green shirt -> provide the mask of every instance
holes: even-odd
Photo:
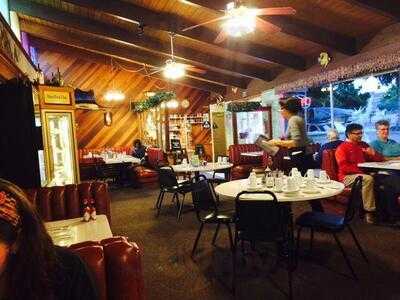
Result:
[[[381,154],[386,157],[393,157],[400,156],[400,144],[393,140],[388,138],[387,142],[377,139],[370,143],[370,145],[373,149]]]

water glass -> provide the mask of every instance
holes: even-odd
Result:
[[[306,175],[307,173],[307,178],[312,179],[314,179],[315,175],[314,173],[314,169],[308,169]]]
[[[222,157],[220,156],[218,156],[217,161],[218,164],[221,164],[222,162]]]
[[[287,180],[287,191],[293,191],[297,190],[298,186],[297,182],[297,178],[293,177],[288,177]]]
[[[326,181],[330,180],[330,179],[325,170],[321,170],[319,175],[319,179],[322,181]]]
[[[282,191],[283,185],[283,179],[284,178],[279,177],[275,178],[275,191],[278,192]]]
[[[182,164],[187,165],[187,163],[188,163],[186,158],[183,158],[182,160]]]
[[[223,157],[223,161],[221,161],[225,164],[228,163],[228,158],[227,157]]]
[[[275,178],[271,176],[267,176],[266,179],[266,180],[265,184],[267,188],[273,188],[274,186],[274,180]]]

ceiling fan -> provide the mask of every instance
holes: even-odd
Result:
[[[222,24],[222,29],[214,41],[214,43],[222,43],[228,36],[239,37],[252,32],[257,28],[257,29],[266,33],[280,32],[281,28],[265,20],[258,17],[258,16],[281,15],[292,15],[296,13],[296,10],[291,7],[256,8],[252,8],[241,3],[242,2],[237,0],[227,4],[224,11],[225,15],[199,24],[182,29],[182,31],[187,31],[208,24],[220,21],[224,21]]]
[[[148,74],[149,76],[157,73],[162,72],[165,77],[172,80],[178,79],[186,75],[186,71],[189,71],[202,74],[206,73],[206,71],[202,69],[198,68],[194,66],[178,62],[175,60],[173,38],[174,40],[175,33],[171,32],[169,33],[170,37],[171,52],[170,56],[171,58],[166,60],[164,66],[156,68],[157,70]]]

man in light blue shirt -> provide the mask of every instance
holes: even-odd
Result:
[[[400,159],[400,144],[393,140],[389,138],[389,129],[390,125],[387,120],[380,120],[375,123],[375,127],[377,131],[377,139],[370,143],[370,145],[374,150],[378,152],[384,156],[386,160]]]

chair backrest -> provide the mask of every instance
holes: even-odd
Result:
[[[141,251],[136,243],[130,242],[125,237],[113,237],[99,242],[89,241],[71,245],[70,249],[81,257],[88,267],[89,271],[91,272],[99,294],[99,299],[103,300],[110,299],[119,299],[142,300],[146,299],[144,284],[144,280],[141,259]]]
[[[159,184],[161,189],[168,188],[170,188],[178,186],[178,183],[176,175],[172,168],[173,167],[167,166],[163,167],[162,167],[158,170],[159,174]]]
[[[85,200],[93,200],[94,202],[97,214],[103,214],[107,215],[108,220],[111,224],[110,202],[111,202],[107,184],[103,182],[95,181],[91,182],[85,182],[78,184],[73,184],[64,186],[46,187],[25,190],[29,200],[34,204],[44,221],[53,221],[81,217]]]
[[[153,169],[157,169],[160,163],[164,162],[164,154],[162,149],[158,148],[148,148],[147,151],[147,155],[148,163]]]
[[[358,207],[362,200],[362,176],[358,176],[353,183],[350,195],[348,201],[345,213],[344,220],[345,224],[349,223],[354,217],[356,209]]]
[[[241,155],[241,153],[246,152],[251,152],[262,151],[262,148],[255,144],[238,144],[234,145],[230,145],[228,149],[229,153],[229,160],[232,164],[236,165],[247,164],[261,164],[263,160],[262,157],[257,157],[245,156]]]
[[[321,168],[326,171],[330,179],[338,181],[338,166],[336,161],[335,154],[336,149],[328,149],[323,151]]]
[[[215,192],[213,192],[213,188],[204,175],[201,175],[196,178],[193,178],[192,185],[191,184],[192,198],[193,204],[198,218],[201,219],[201,213],[204,212],[214,211],[217,212],[217,203],[215,197]]]
[[[274,241],[280,239],[285,240],[287,237],[289,225],[291,218],[290,206],[279,204],[275,195],[275,194],[269,191],[257,192],[249,192],[245,191],[238,194],[235,199],[236,217],[235,219],[236,231],[241,233],[243,239],[251,241]],[[265,196],[265,200],[251,200],[251,195],[261,195]]]

